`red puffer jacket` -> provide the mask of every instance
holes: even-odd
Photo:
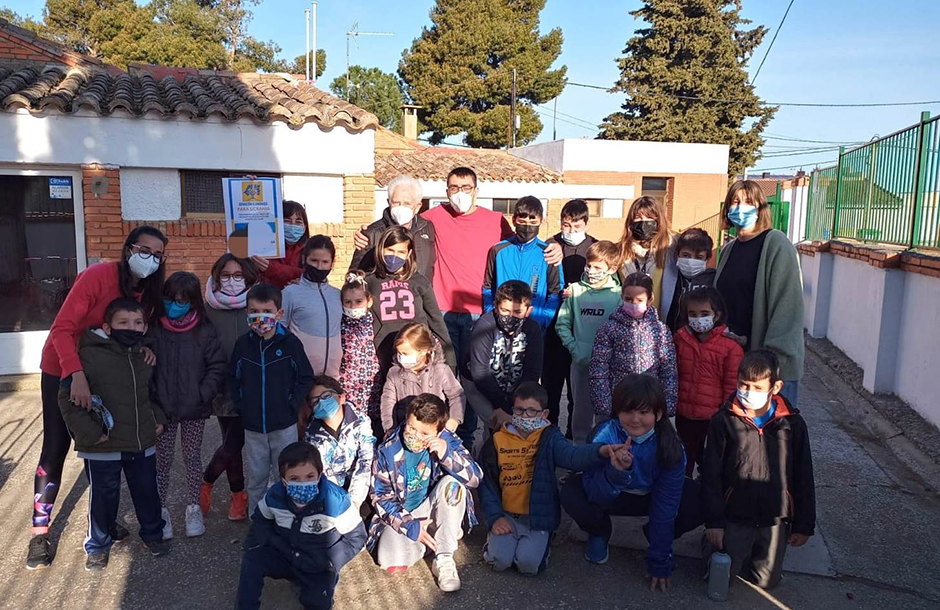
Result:
[[[723,335],[727,325],[722,324],[712,330],[705,342],[700,342],[690,330],[688,325],[678,330],[674,336],[677,355],[679,386],[679,397],[677,414],[688,419],[710,420],[725,400],[736,391],[738,368],[743,355],[743,350],[735,341]]]

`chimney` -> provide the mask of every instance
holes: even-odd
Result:
[[[418,110],[422,107],[420,106],[406,104],[401,106],[402,115],[401,122],[402,135],[409,140],[417,140],[418,134]]]
[[[764,179],[769,179],[770,177],[770,172],[763,172],[761,178]]]

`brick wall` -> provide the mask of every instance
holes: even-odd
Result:
[[[41,38],[31,31],[3,22],[0,26],[0,59],[15,60],[27,62],[55,62],[73,66],[86,65],[103,66],[111,69],[111,66],[106,66],[98,59],[76,53],[53,42]]]
[[[339,286],[349,266],[354,249],[353,238],[355,233],[361,226],[371,224],[374,219],[375,195],[375,177],[372,173],[364,175],[348,175],[344,177],[344,222],[341,227],[337,227],[338,233],[334,240],[337,250],[337,259],[334,272],[330,277],[330,281],[335,285]]]

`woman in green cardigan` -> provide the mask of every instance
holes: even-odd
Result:
[[[782,378],[785,382],[781,394],[795,407],[797,403],[799,382],[803,373],[804,349],[803,331],[804,311],[801,274],[797,252],[785,234],[773,228],[769,205],[758,184],[749,180],[738,180],[730,187],[722,208],[722,229],[736,227],[738,236],[722,248],[715,283],[727,304],[729,329],[734,333],[747,339],[746,350],[765,348],[772,350],[779,359]]]

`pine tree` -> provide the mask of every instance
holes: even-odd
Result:
[[[625,93],[627,98],[620,112],[609,115],[601,126],[599,138],[606,139],[728,144],[730,148],[729,173],[732,177],[755,163],[764,142],[761,135],[776,111],[775,107],[764,106],[749,83],[745,67],[768,30],[762,26],[744,29],[751,22],[740,16],[741,0],[646,0],[643,7],[630,14],[650,24],[647,28],[639,29],[628,42],[619,63],[622,76],[612,90]],[[689,98],[705,98],[709,100],[736,100],[732,103]]]
[[[292,74],[305,74],[307,68],[306,59],[304,54],[300,54],[293,61],[288,70]],[[316,77],[319,78],[326,71],[326,53],[324,49],[318,49],[316,53]],[[313,61],[313,53],[311,50],[308,54],[309,58]]]
[[[398,71],[410,101],[423,107],[420,118],[433,143],[439,143],[447,136],[464,133],[467,145],[482,147],[501,147],[507,144],[510,119],[512,68],[517,70],[517,114],[521,117],[516,144],[522,145],[535,139],[542,129],[542,124],[533,106],[548,101],[561,93],[565,83],[566,66],[550,69],[561,53],[563,38],[561,30],[556,28],[541,37],[539,30],[539,16],[546,0],[438,0],[430,15],[432,22],[404,53]]]
[[[347,96],[347,82],[345,74],[338,76],[332,81],[330,88],[333,94],[354,104],[376,115],[383,126],[396,131],[400,130],[400,108],[403,102],[403,96],[400,84],[394,74],[386,73],[377,68],[364,68],[360,66],[351,66],[349,75],[350,91]]]

